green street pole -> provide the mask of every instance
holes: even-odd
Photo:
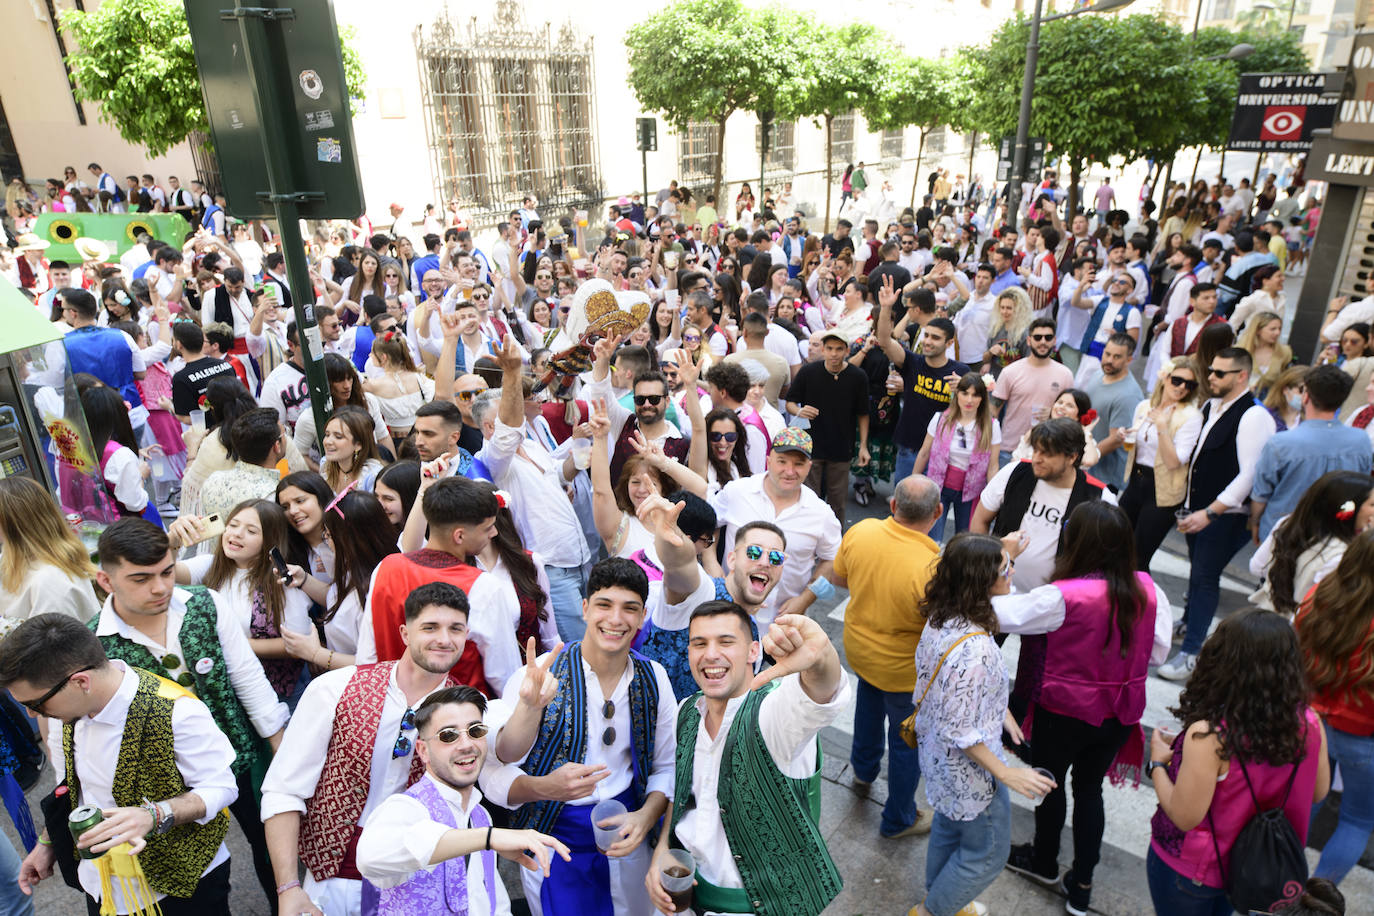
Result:
[[[236,0],[236,9],[222,13],[222,18],[237,18],[252,88],[256,99],[264,140],[262,147],[269,178],[269,190],[258,194],[272,203],[291,290],[298,343],[302,356],[316,430],[317,442],[321,443],[332,402],[321,361],[322,351],[317,323],[313,310],[313,287],[309,277],[303,240],[299,228],[298,203],[323,197],[322,191],[296,191],[291,188],[291,173],[284,146],[270,142],[270,137],[287,135],[291,128],[277,90],[272,84],[272,67],[266,23],[268,19],[293,18],[292,10],[243,6],[243,0]]]

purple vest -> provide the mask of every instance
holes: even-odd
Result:
[[[1147,668],[1152,648],[1156,609],[1155,588],[1148,574],[1139,571],[1136,577],[1146,597],[1145,609],[1136,622],[1130,648],[1122,658],[1120,633],[1110,619],[1104,579],[1072,579],[1054,583],[1063,595],[1067,609],[1063,626],[1046,636],[1043,672],[1035,702],[1049,711],[1077,718],[1095,726],[1112,717],[1124,724],[1138,723],[1145,709]]]
[[[937,423],[937,430],[933,442],[926,475],[938,485],[942,486],[947,472],[950,447],[955,432],[954,423],[942,428],[942,424]],[[978,449],[975,440],[962,488],[962,498],[964,502],[976,500],[986,485],[988,469],[992,452]]]
[[[454,913],[468,916],[466,855],[443,861],[431,871],[419,870],[404,884],[378,891],[368,882],[364,882],[363,916],[410,916],[421,913],[428,914]],[[433,821],[452,828],[457,827],[450,807],[438,790],[430,776],[426,774],[404,793],[423,803]],[[486,893],[493,916],[496,909],[496,871],[495,852],[488,850],[481,853]],[[471,823],[473,827],[489,827],[491,823],[488,813],[479,805],[472,810]],[[371,893],[380,893],[374,909],[369,907]]]

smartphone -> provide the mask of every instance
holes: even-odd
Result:
[[[223,534],[225,530],[225,521],[219,513],[208,516],[204,518],[204,526],[200,533],[199,540],[194,543],[200,543]]]
[[[269,549],[269,555],[279,577],[285,581],[289,581],[291,577],[287,564],[281,552],[278,547],[274,546]]]

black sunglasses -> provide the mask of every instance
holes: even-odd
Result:
[[[637,406],[643,406],[646,404],[653,406],[658,406],[663,398],[663,395],[656,395],[633,395],[633,403]]]
[[[1242,369],[1224,369],[1210,368],[1207,370],[1209,376],[1213,376],[1224,377],[1231,374],[1239,373]]]
[[[1197,389],[1199,384],[1196,380],[1187,379],[1174,375],[1170,375],[1168,380],[1171,385],[1178,387],[1182,387],[1189,391]]]
[[[614,743],[616,736],[616,730],[611,721],[615,715],[616,708],[612,700],[607,699],[603,705],[602,709],[603,717],[607,720],[607,724],[603,732],[602,737],[603,746],[609,746]]]
[[[709,433],[710,441],[715,442],[725,441],[731,443],[735,443],[738,437],[737,432],[733,431],[724,432],[717,431]]]
[[[489,733],[489,726],[482,722],[475,722],[465,727],[450,726],[439,729],[431,738],[423,738],[419,740],[437,740],[444,744],[451,744],[457,741],[461,735],[466,735],[473,740],[481,739]]]
[[[21,705],[37,713],[42,714],[42,707],[66,687],[75,675],[92,669],[96,666],[85,666],[69,674],[37,700],[29,701],[20,700]]]
[[[1035,334],[1030,336],[1030,339],[1036,341],[1052,341],[1055,335],[1051,333],[1049,334]]]

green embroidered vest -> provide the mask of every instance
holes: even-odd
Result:
[[[236,777],[248,772],[257,761],[263,746],[233,688],[217,630],[218,609],[208,590],[200,586],[190,586],[185,589],[190,593],[179,634],[185,665],[190,673],[191,683],[182,683],[206,704],[218,727],[229,739],[236,753],[232,769]],[[174,681],[160,659],[144,646],[117,634],[100,636],[107,656]],[[207,672],[200,673],[197,662],[207,658],[212,664]],[[94,632],[98,627],[98,615],[87,624]]]
[[[145,798],[161,802],[184,794],[189,790],[176,765],[172,721],[172,708],[177,698],[191,695],[185,688],[149,672],[134,669],[140,682],[128,712],[112,784],[112,795],[117,806],[140,806]],[[222,809],[208,824],[187,823],[173,827],[166,834],[147,836],[147,847],[138,857],[150,887],[160,893],[185,898],[192,897],[201,877],[222,844],[228,828],[228,813]],[[76,771],[73,741],[74,724],[63,724],[62,742],[68,795],[73,809],[80,805],[81,788]]]
[[[775,686],[771,685],[749,693],[735,714],[726,740],[718,782],[719,805],[726,838],[756,916],[818,916],[840,891],[843,882],[818,829],[819,795],[813,791],[820,772],[805,780],[786,777],[774,763],[758,724],[762,700]],[[701,716],[696,707],[696,695],[682,702],[677,719],[676,777],[672,825],[674,832],[683,814],[696,803],[692,795],[694,754]]]

